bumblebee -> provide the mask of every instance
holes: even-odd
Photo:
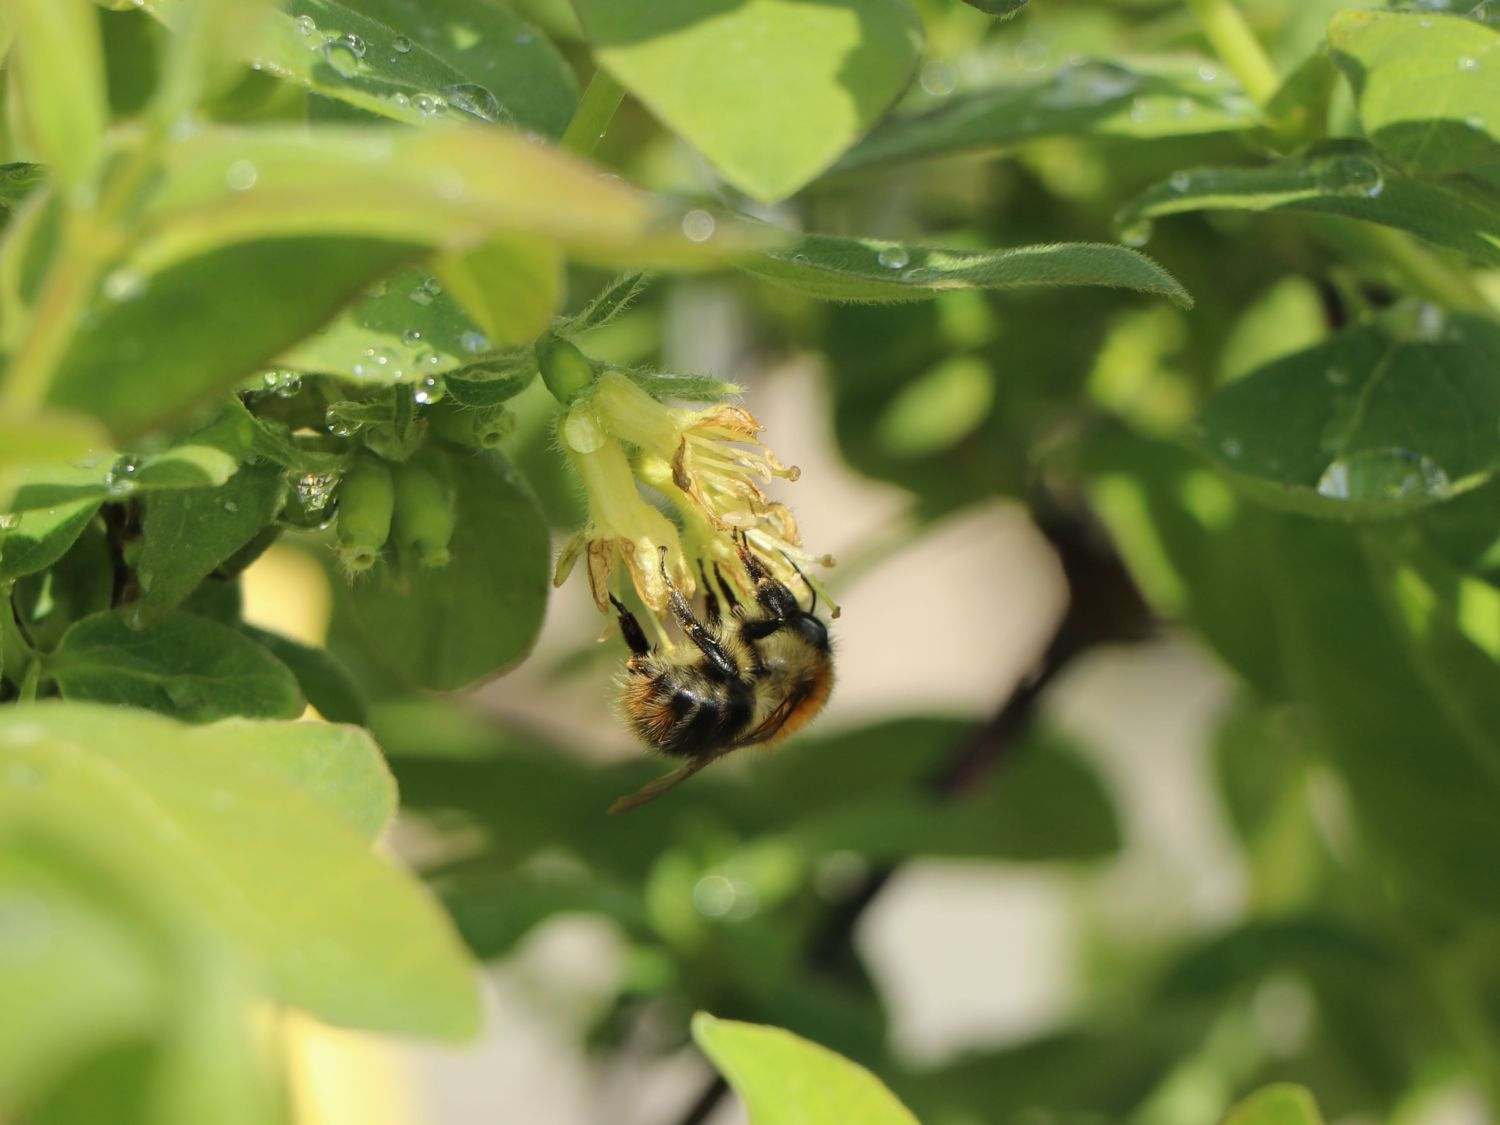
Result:
[[[611,596],[630,655],[621,698],[621,711],[641,740],[671,758],[685,760],[677,771],[616,802],[610,811],[618,814],[650,801],[729,752],[745,746],[774,744],[804,726],[823,709],[834,683],[828,627],[815,615],[817,595],[805,611],[792,591],[776,579],[741,539],[736,550],[753,584],[756,609],[746,610],[716,570],[714,577],[730,611],[728,620],[704,571],[705,613],[701,622],[667,573],[665,548],[661,553],[662,574],[667,584],[670,611],[692,647],[684,654],[664,654],[651,647],[639,622],[627,608]]]

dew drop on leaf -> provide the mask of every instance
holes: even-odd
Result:
[[[1339,500],[1399,500],[1425,498],[1439,499],[1448,495],[1452,484],[1445,471],[1430,458],[1410,450],[1394,447],[1382,449],[1367,450],[1337,458],[1325,469],[1316,486],[1317,493],[1327,498]]]
[[[692,242],[700,243],[708,241],[713,235],[715,228],[715,220],[709,212],[699,209],[695,209],[687,213],[683,218],[681,224],[683,234]]]
[[[495,95],[487,87],[473,83],[462,83],[444,87],[443,94],[448,105],[461,112],[486,121],[496,122],[505,120],[507,116]]]
[[[902,269],[908,264],[909,254],[903,246],[890,246],[880,250],[878,254],[878,261],[881,266],[891,269]]]

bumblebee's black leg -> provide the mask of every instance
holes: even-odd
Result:
[[[650,646],[637,618],[614,596],[610,594],[610,600],[616,610],[623,637],[634,656],[644,656],[650,654]]]
[[[775,579],[772,574],[750,550],[744,537],[740,534],[736,541],[736,548],[749,576],[755,584],[757,601],[765,611],[779,622],[786,622],[802,612],[795,596],[787,587]]]
[[[717,628],[722,620],[722,616],[720,604],[703,563],[700,559],[699,568],[703,584],[705,604],[705,620],[709,626]]]
[[[715,580],[725,602],[730,608],[731,612],[739,609],[740,602],[732,586],[728,583],[719,570],[717,564],[713,564],[713,571]]]
[[[660,561],[661,573],[669,594],[669,608],[685,634],[705,656],[710,666],[726,679],[739,675],[739,668],[710,631],[694,617],[690,606],[670,577],[666,565],[667,549],[663,546],[660,550]]]

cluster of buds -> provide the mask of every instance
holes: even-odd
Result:
[[[753,605],[753,585],[736,554],[735,539],[740,536],[776,578],[796,590],[805,578],[825,598],[827,592],[810,572],[812,563],[831,567],[833,559],[807,553],[790,510],[769,498],[763,488],[775,479],[797,480],[798,469],[784,465],[758,440],[763,428],[744,407],[721,403],[700,408],[672,407],[657,399],[623,371],[604,368],[570,403],[558,426],[559,443],[584,484],[588,507],[588,523],[563,547],[554,579],[560,585],[582,557],[594,599],[601,613],[610,614],[611,576],[626,572],[639,597],[658,620],[652,623],[662,644],[670,644],[663,627],[669,595],[659,552],[666,548],[665,567],[677,587],[690,598],[705,576],[717,573]],[[661,497],[676,523],[642,494],[642,484]]]

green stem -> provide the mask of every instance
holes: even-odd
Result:
[[[595,72],[561,141],[563,147],[581,156],[591,155],[622,101],[626,91],[601,67]]]
[[[1261,108],[1265,107],[1280,86],[1280,79],[1273,64],[1232,0],[1187,0],[1215,51],[1236,76],[1248,96]]]
[[[29,681],[33,681],[38,665],[37,655],[23,634],[16,618],[13,603],[13,586],[0,587],[0,666],[5,670],[4,678],[23,690]]]
[[[1414,294],[1456,310],[1480,313],[1491,313],[1495,311],[1469,276],[1463,271],[1452,267],[1402,232],[1390,228],[1360,223],[1357,228],[1360,240],[1398,275]]]

